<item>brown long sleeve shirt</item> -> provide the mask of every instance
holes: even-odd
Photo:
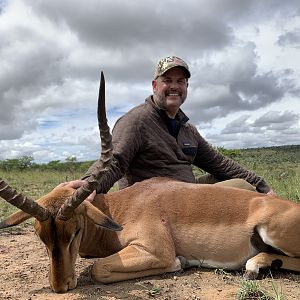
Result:
[[[154,177],[167,177],[182,181],[194,183],[195,179],[192,170],[192,164],[211,174],[219,180],[225,180],[235,178],[240,178],[244,179],[257,188],[259,192],[268,192],[270,188],[263,179],[252,172],[247,170],[231,159],[227,158],[217,151],[202,137],[194,126],[188,122],[188,118],[180,109],[175,119],[177,129],[176,134],[170,134],[170,129],[167,125],[167,116],[165,112],[157,107],[150,96],[146,99],[145,103],[134,108],[119,119],[116,123],[112,133],[113,151],[113,156],[112,163],[103,177],[97,190],[100,193],[107,192],[115,182],[119,180],[124,176],[129,186],[139,181]],[[100,165],[97,160],[89,169],[83,178],[87,177]]]

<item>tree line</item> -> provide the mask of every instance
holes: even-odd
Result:
[[[223,147],[216,147],[216,149],[224,155],[243,163],[251,162],[262,163],[287,163],[300,164],[300,145],[290,145],[288,146],[266,147],[259,148],[237,149],[226,149]],[[73,171],[75,170],[85,172],[91,165],[94,161],[88,161],[78,162],[76,156],[72,155],[65,159],[65,161],[55,160],[45,163],[35,163],[33,156],[22,156],[18,158],[10,159],[0,160],[0,169],[5,171],[20,170],[20,171],[29,169],[44,170],[67,171]]]
[[[0,160],[0,169],[7,172],[12,170],[16,171],[16,170],[20,171],[27,170],[44,170],[67,171],[72,171],[76,170],[80,171],[85,172],[94,161],[87,161],[81,162],[77,161],[76,157],[73,156],[67,157],[65,161],[55,160],[51,161],[47,163],[35,163],[33,156],[22,156],[18,158],[10,159]]]

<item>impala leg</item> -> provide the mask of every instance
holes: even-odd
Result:
[[[246,279],[256,279],[259,273],[259,269],[262,268],[272,267],[281,268],[293,271],[297,271],[300,272],[300,258],[295,258],[281,255],[265,253],[262,252],[247,261],[246,266],[246,271],[244,275]]]
[[[256,191],[256,188],[254,187],[249,183],[245,180],[241,179],[236,178],[238,179],[231,179],[215,183],[215,185],[231,187],[243,189],[252,191]]]
[[[164,255],[160,256],[163,253],[155,253],[155,255],[146,251],[141,245],[130,245],[115,254],[102,259],[97,260],[92,267],[91,274],[92,279],[98,282],[105,283],[109,283],[143,277],[177,271],[181,269],[181,264],[178,258],[175,258],[175,252],[171,252],[169,256]]]

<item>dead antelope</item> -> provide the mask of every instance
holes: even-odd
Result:
[[[83,200],[97,187],[103,171],[110,163],[111,149],[111,139],[107,125],[104,103],[104,80],[103,75],[99,96],[99,109],[100,119],[99,124],[102,140],[102,152],[101,159],[103,167],[86,182],[84,186],[76,190],[68,187],[57,188],[36,202],[19,194],[0,179],[0,196],[12,204],[21,209],[0,223],[0,228],[14,226],[31,217],[36,217],[34,229],[45,245],[50,259],[49,281],[54,292],[63,292],[76,287],[75,263],[77,255],[100,258],[92,265],[91,276],[97,282],[108,283],[176,271],[191,266],[199,266],[234,270],[246,268],[246,278],[256,278],[260,269],[273,265],[295,271],[300,271],[300,205],[290,201],[249,191],[215,185],[203,185],[180,182],[165,178],[153,178],[136,184],[123,190],[106,194],[99,194],[92,203]]]

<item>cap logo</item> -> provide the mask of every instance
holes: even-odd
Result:
[[[181,67],[185,69],[187,76],[188,79],[190,76],[189,68],[187,64],[180,58],[175,56],[169,56],[171,57],[167,57],[160,60],[156,68],[155,75],[154,77],[156,78],[162,75],[170,69],[174,67]]]

